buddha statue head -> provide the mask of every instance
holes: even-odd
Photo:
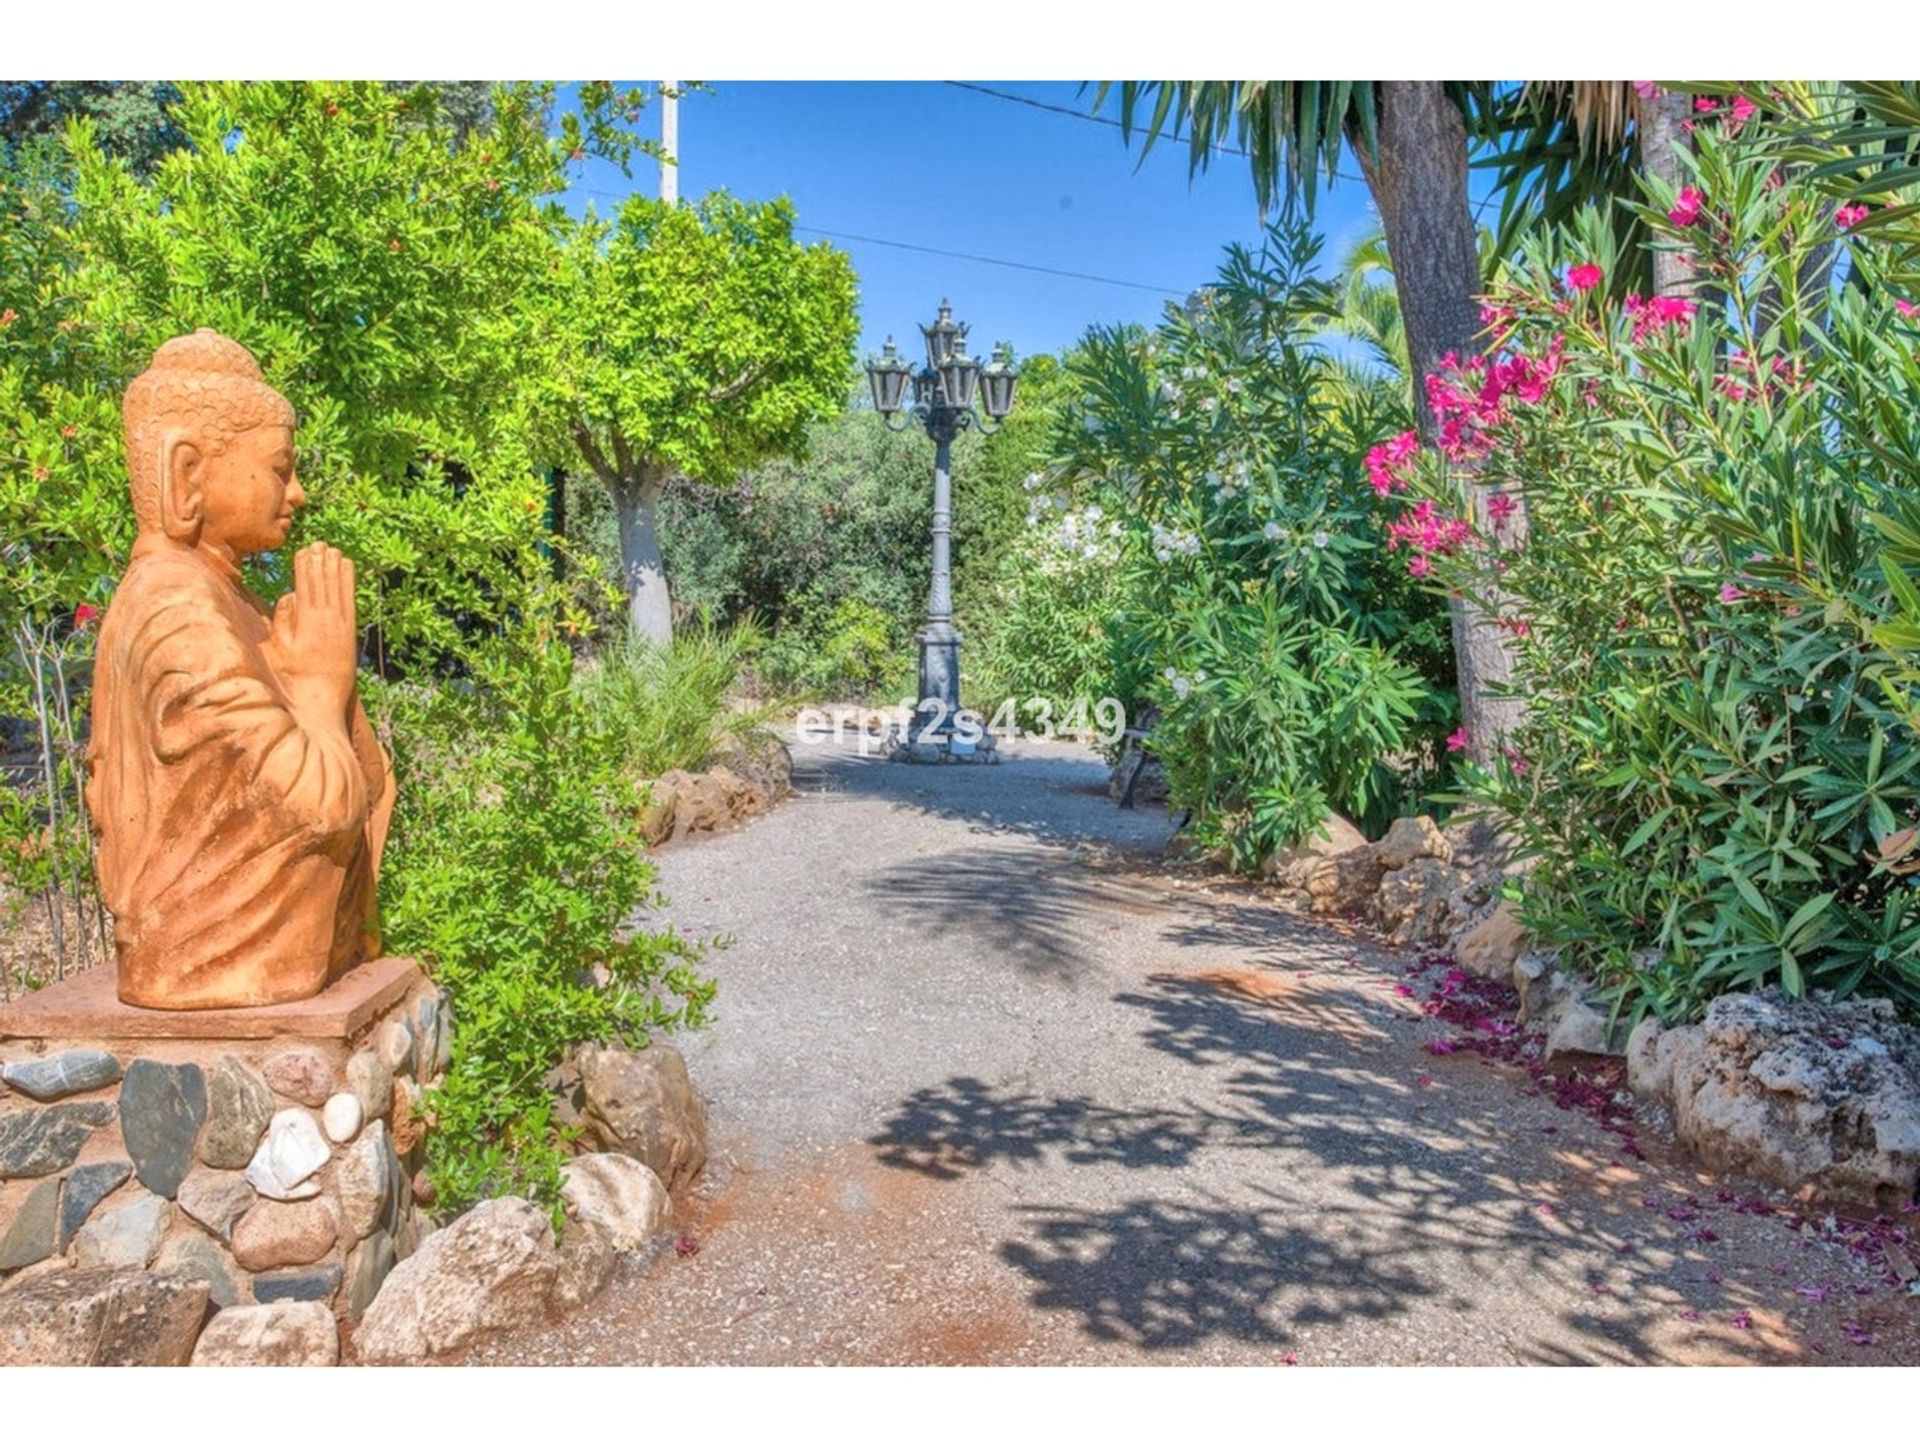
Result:
[[[287,400],[265,382],[255,357],[244,347],[205,327],[159,346],[149,366],[126,391],[123,409],[132,501],[141,535],[162,535],[183,546],[208,549],[235,563],[243,556],[277,548],[286,540],[294,512],[306,499],[294,471],[294,412]]]

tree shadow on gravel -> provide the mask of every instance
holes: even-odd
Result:
[[[953,764],[930,766],[900,764],[845,748],[795,746],[795,794],[828,803],[841,799],[876,799],[963,823],[975,834],[1015,834],[1058,848],[1097,845],[1150,861],[1161,858],[1175,826],[1163,807],[1122,810],[1105,792],[1107,768],[1095,751],[1049,749],[1044,753],[1015,751],[1010,758],[996,765]]]
[[[948,1181],[997,1166],[1028,1175],[1010,1185],[1028,1203],[1073,1187],[1047,1166],[1110,1166],[1138,1177],[1138,1192],[1094,1204],[1024,1203],[1010,1212],[1022,1232],[999,1245],[1000,1256],[1030,1283],[1035,1307],[1075,1312],[1088,1336],[1152,1351],[1193,1347],[1214,1340],[1292,1345],[1350,1322],[1380,1322],[1418,1308],[1432,1320],[1413,1333],[1440,1348],[1454,1324],[1499,1327],[1515,1357],[1551,1362],[1657,1362],[1682,1308],[1723,1309],[1742,1291],[1709,1283],[1716,1254],[1695,1246],[1686,1227],[1645,1208],[1635,1185],[1577,1177],[1552,1157],[1563,1141],[1516,1142],[1515,1127],[1549,1117],[1554,1129],[1584,1130],[1585,1119],[1539,1108],[1464,1057],[1451,1057],[1444,1096],[1430,1095],[1400,1056],[1382,1063],[1403,1008],[1312,976],[1299,983],[1269,970],[1153,977],[1114,999],[1139,1013],[1144,1047],[1195,1068],[1201,1099],[1181,1106],[1105,1104],[1083,1095],[1039,1096],[964,1076],[913,1093],[870,1141],[880,1162]],[[1730,1328],[1698,1342],[1698,1358],[1767,1358],[1754,1339]],[[1613,1139],[1596,1131],[1574,1146],[1603,1153]],[[1407,1363],[1444,1358],[1408,1353]]]
[[[1067,978],[1088,967],[1104,934],[1120,927],[1118,914],[1156,914],[1164,903],[1156,893],[1143,893],[1124,868],[1090,866],[1054,852],[982,846],[918,859],[892,866],[865,883],[865,902],[892,914],[933,940],[950,943],[960,935],[975,954],[1008,956],[1030,974]]]

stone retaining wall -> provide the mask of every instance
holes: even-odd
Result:
[[[112,967],[103,967],[0,1009],[0,1296],[52,1271],[100,1266],[203,1280],[214,1308],[288,1300],[325,1304],[338,1318],[358,1320],[396,1262],[410,1255],[434,1226],[416,1202],[416,1175],[423,1153],[422,1091],[445,1072],[452,1033],[442,995],[411,960],[390,957],[357,968],[314,1001],[250,1011],[134,1012],[112,998]]]

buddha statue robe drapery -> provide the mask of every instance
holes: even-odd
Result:
[[[119,997],[130,1005],[177,1011],[266,1005],[312,997],[354,963],[379,954],[374,883],[394,796],[390,769],[355,693],[352,562],[320,544],[295,557],[296,588],[272,610],[243,584],[238,559],[280,546],[305,495],[293,473],[292,410],[263,380],[250,352],[204,329],[163,346],[127,396],[128,453],[140,536],[100,628],[96,654],[87,798],[96,831],[102,895],[115,920]]]

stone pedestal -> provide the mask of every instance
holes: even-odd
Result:
[[[397,1260],[408,1256],[432,1226],[413,1201],[412,1178],[422,1159],[422,1090],[445,1072],[451,1040],[450,1017],[439,991],[410,958],[388,957],[361,965],[311,1000],[241,1010],[161,1011],[125,1007],[117,998],[114,968],[106,964],[0,1008],[0,1306],[34,1277],[65,1268],[101,1266],[204,1280],[214,1308],[285,1299],[326,1302],[340,1318],[357,1319]]]

